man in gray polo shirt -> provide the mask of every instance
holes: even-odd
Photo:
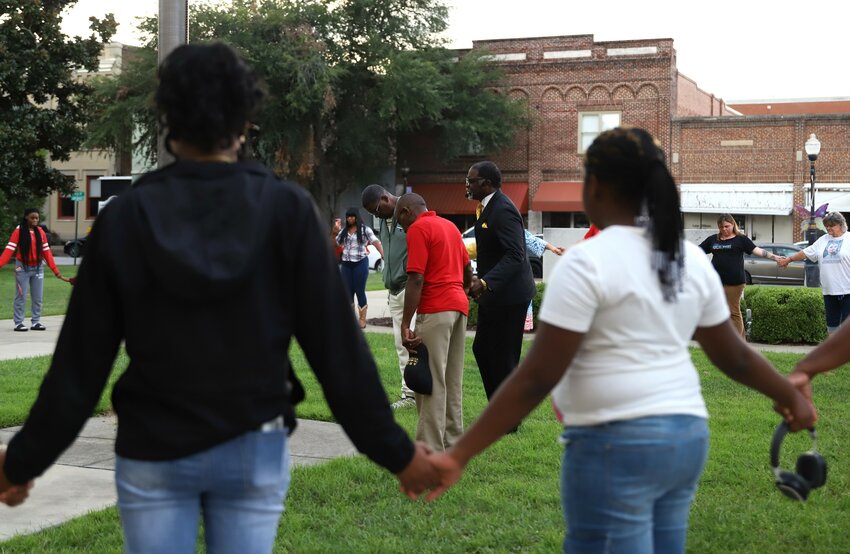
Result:
[[[404,309],[405,291],[407,280],[407,247],[405,231],[392,219],[398,198],[379,185],[373,184],[364,189],[361,199],[363,208],[380,220],[379,238],[384,249],[384,284],[388,292],[388,303],[393,325],[393,331],[401,375],[401,398],[390,406],[394,409],[415,406],[414,392],[405,384],[403,374],[409,358],[408,351],[402,344],[401,331],[401,323]]]

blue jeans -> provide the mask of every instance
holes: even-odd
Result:
[[[364,258],[357,262],[342,261],[340,267],[341,271],[341,275],[347,291],[349,300],[356,294],[358,306],[361,307],[367,305],[367,299],[365,289],[369,269],[368,258]]]
[[[172,461],[142,461],[118,457],[116,461],[116,480],[119,510],[125,537],[125,553],[195,553],[198,536],[199,517],[203,513],[206,547],[208,553],[268,553],[272,550],[290,479],[286,429],[264,432],[250,432],[202,452]]]
[[[663,554],[684,552],[689,511],[708,453],[708,430],[706,419],[684,415],[647,417],[587,427],[568,427],[563,434],[565,445],[562,469],[561,497],[567,528],[563,551],[573,554],[596,553]]]
[[[844,295],[824,295],[825,316],[826,320],[828,333],[834,333],[850,314],[850,294]]]
[[[31,321],[33,325],[40,322],[42,308],[44,277],[43,264],[40,263],[36,266],[28,266],[16,259],[15,264],[16,288],[16,294],[13,305],[13,316],[15,325],[22,324],[25,318],[25,309],[26,297],[29,292],[31,298]]]

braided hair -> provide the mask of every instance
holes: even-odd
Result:
[[[34,231],[35,243],[31,245],[31,237],[29,231],[29,227],[28,216],[33,213],[39,213],[38,208],[26,208],[24,212],[19,228],[19,238],[17,247],[24,264],[29,264],[31,249],[35,247],[36,257],[37,261],[41,261],[43,255],[42,251],[43,247],[40,230],[37,225]]]
[[[618,127],[601,133],[587,150],[584,163],[586,181],[592,174],[600,181],[610,185],[624,200],[632,205],[637,213],[636,224],[646,227],[652,246],[651,268],[657,273],[665,302],[673,302],[681,289],[684,265],[683,224],[681,215],[679,194],[674,180],[665,163],[664,153],[649,133],[643,129]]]

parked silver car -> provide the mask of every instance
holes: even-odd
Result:
[[[764,258],[748,255],[743,258],[747,284],[767,284],[803,286],[805,278],[805,261],[794,261],[784,268],[779,268],[776,262]],[[791,244],[770,243],[757,245],[757,246],[778,256],[790,256],[801,250],[798,246]]]

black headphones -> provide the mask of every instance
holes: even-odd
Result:
[[[779,466],[779,452],[782,441],[789,430],[787,423],[783,421],[779,424],[774,433],[770,450],[770,461],[775,477],[775,483],[777,487],[785,496],[798,501],[805,501],[811,490],[824,486],[827,476],[827,462],[817,451],[816,445],[817,437],[814,427],[808,430],[813,443],[812,449],[797,458],[796,467],[796,472],[783,471]]]

